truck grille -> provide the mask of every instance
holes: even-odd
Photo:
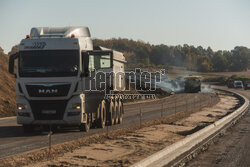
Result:
[[[29,101],[32,111],[35,120],[62,120],[66,109],[67,101],[68,100],[33,100]],[[53,113],[48,113],[48,111],[53,111]]]
[[[27,84],[26,87],[28,93],[30,97],[54,97],[63,96],[67,96],[70,88],[70,84],[54,84],[49,86],[45,84],[43,85],[42,83],[41,85],[37,84]]]

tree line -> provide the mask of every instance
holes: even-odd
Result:
[[[236,71],[244,71],[250,68],[250,49],[246,47],[240,46],[236,46],[233,50],[229,51],[224,50],[214,51],[209,47],[204,49],[202,46],[195,47],[191,45],[184,44],[183,46],[179,45],[175,46],[168,46],[163,44],[159,45],[154,45],[141,41],[137,41],[126,39],[119,38],[117,39],[113,38],[108,40],[94,39],[94,44],[99,45],[119,51],[123,52],[126,58],[128,67],[163,67],[173,66],[184,67],[188,70],[203,72],[213,72]]]
[[[139,41],[123,38],[114,38],[106,40],[93,39],[94,45],[98,45],[117,50],[123,52],[126,58],[127,62],[126,66],[129,68],[143,67],[163,68],[167,68],[171,66],[184,67],[188,70],[203,72],[214,72],[237,71],[246,71],[250,66],[250,49],[246,47],[240,46],[236,46],[232,51],[223,50],[213,51],[210,47],[204,48],[201,46],[195,47],[191,45],[184,44],[183,46],[179,45],[175,46],[170,46],[162,44],[160,45],[153,45],[139,40]],[[8,53],[9,55],[17,51],[17,46],[14,46],[10,52]]]

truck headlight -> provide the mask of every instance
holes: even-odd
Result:
[[[17,114],[18,116],[29,117],[30,117],[30,113],[26,111],[22,111],[26,109],[27,109],[27,105],[18,103],[17,106],[17,111],[18,109]]]
[[[20,110],[18,111],[23,110],[27,108],[26,105],[22,104],[17,104],[17,110]]]
[[[75,103],[77,104],[73,104],[72,107],[74,109],[81,109],[81,103]]]

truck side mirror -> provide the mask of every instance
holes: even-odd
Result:
[[[86,52],[82,52],[82,63],[83,67],[82,70],[81,77],[88,77],[89,75],[89,54]]]
[[[9,61],[9,73],[14,74],[12,75],[16,75],[14,73],[15,59],[17,59],[19,56],[19,52],[16,53],[11,55],[10,54]]]

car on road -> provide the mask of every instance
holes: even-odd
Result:
[[[243,88],[243,84],[242,81],[234,81],[234,88]]]
[[[244,87],[245,90],[250,89],[250,82],[245,82]]]

